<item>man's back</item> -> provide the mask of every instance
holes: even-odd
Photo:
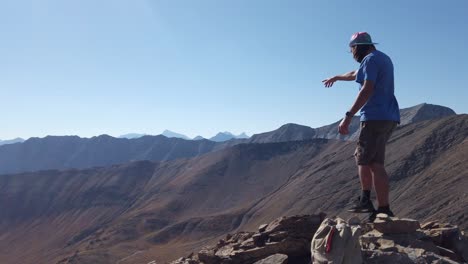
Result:
[[[361,121],[380,120],[389,120],[399,122],[400,120],[399,106],[394,94],[394,77],[393,64],[389,56],[378,50],[374,50],[363,59],[362,61],[355,80],[362,85],[366,79],[374,82],[374,91],[372,95],[360,111],[361,115]]]

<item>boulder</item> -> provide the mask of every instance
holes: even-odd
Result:
[[[270,234],[282,231],[288,232],[288,235],[293,236],[299,238],[303,238],[310,239],[318,228],[325,217],[325,214],[322,213],[318,215],[302,215],[287,217],[282,217],[275,220],[266,227],[265,233]]]
[[[258,231],[259,232],[261,233],[265,231],[268,226],[268,224],[262,224],[264,225],[260,225]]]
[[[382,217],[380,213],[372,224],[374,229],[384,234],[391,234],[410,233],[414,232],[421,227],[418,221],[410,219],[401,219],[394,217]]]
[[[396,252],[385,252],[378,250],[364,250],[363,253],[365,261],[366,264],[397,264],[395,263],[402,264],[413,264],[414,262],[405,254],[400,253]]]
[[[202,263],[196,260],[194,260],[190,258],[180,258],[170,263],[171,264],[202,264]],[[147,264],[157,264],[156,260],[151,262]]]
[[[205,264],[218,264],[220,259],[215,255],[215,249],[211,248],[203,248],[202,251],[201,249],[197,255],[199,260]]]
[[[287,264],[288,262],[288,256],[283,254],[275,254],[263,259],[258,261],[253,264]]]
[[[438,246],[445,249],[448,249],[448,251],[444,250],[444,254],[448,256],[452,259],[468,262],[468,239],[460,229],[456,226],[448,224],[432,221],[422,225],[421,228],[426,235]],[[457,255],[457,258],[454,258],[453,254],[449,253],[452,251]]]
[[[366,264],[410,264],[419,263],[448,264],[455,264],[460,263],[430,252],[426,252],[421,249],[406,248],[402,247],[398,247],[398,252],[387,252],[379,250],[364,250],[363,253]]]

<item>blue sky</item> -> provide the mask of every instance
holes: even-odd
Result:
[[[199,0],[136,1],[100,0],[61,1],[57,0],[29,1],[0,1],[0,81],[2,129],[0,139],[53,135],[76,135],[87,137],[103,134],[117,136],[131,132],[157,134],[167,129],[193,137],[199,135],[210,137],[220,131],[245,132],[250,135],[273,130],[286,123],[295,123],[317,127],[337,121],[351,106],[358,92],[358,85],[353,82],[338,83],[330,89],[325,89],[320,81],[327,77],[355,69],[359,66],[352,58],[347,45],[350,36],[357,31],[368,31],[378,44],[377,48],[391,56],[395,66],[397,98],[402,108],[425,102],[447,106],[459,113],[468,113],[468,0],[434,1],[359,1]]]

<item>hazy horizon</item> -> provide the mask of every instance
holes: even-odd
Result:
[[[238,133],[234,133],[230,131],[219,131],[212,135],[207,136],[203,135],[199,135],[191,136],[179,131],[174,131],[170,129],[165,129],[159,133],[148,133],[130,132],[118,135],[113,135],[106,133],[101,134],[97,135],[84,136],[75,134],[59,135],[53,135],[33,136],[25,138],[19,137],[8,139],[0,139],[0,141],[7,141],[14,140],[20,138],[24,140],[31,138],[42,138],[48,136],[78,136],[82,138],[90,138],[104,135],[108,135],[117,138],[134,135],[145,136],[152,136],[163,135],[167,131],[185,136],[191,140],[199,136],[204,137],[202,138],[209,139],[215,137],[219,133],[230,133],[235,136],[242,136],[243,133],[249,137],[249,138],[256,134],[268,132],[278,129],[281,126],[268,131],[260,131],[254,134],[250,134],[243,132]],[[329,125],[340,120],[335,120],[328,123],[321,125],[317,127],[311,127],[316,128]],[[421,104],[416,105],[407,107],[399,108],[402,109],[416,106]],[[427,104],[434,105],[429,103],[421,103],[423,104]],[[291,124],[292,123],[286,123],[281,125]],[[458,114],[467,114],[465,113],[455,113]],[[299,125],[305,125],[303,124],[296,124]],[[447,107],[446,105],[442,107]]]

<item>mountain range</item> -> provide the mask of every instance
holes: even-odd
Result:
[[[220,132],[216,135],[210,138],[209,139],[209,140],[217,142],[221,142],[226,141],[233,139],[241,139],[250,138],[244,133],[239,134],[241,135],[235,135],[231,133],[226,131],[227,132]],[[168,130],[164,130],[162,134],[160,135],[162,135],[169,138],[179,138],[187,140],[200,140],[204,139],[206,139],[201,136],[196,136],[195,138],[191,139],[188,136]],[[118,137],[120,138],[135,139],[145,136],[147,136],[147,134],[129,133]]]
[[[236,136],[229,132],[219,132],[218,134],[210,138],[209,140],[217,142],[222,142],[234,139],[245,139],[250,138],[244,133],[241,134]]]
[[[317,138],[310,128],[294,125],[287,125],[272,133],[249,138],[258,142],[229,145],[225,142],[172,140],[177,144],[192,142],[192,151],[182,158],[153,161],[123,161],[118,165],[81,169],[51,170],[0,175],[0,263],[16,263],[19,258],[22,263],[145,263],[154,260],[158,263],[172,260],[198,250],[204,245],[216,242],[228,233],[244,230],[256,230],[260,224],[268,223],[280,216],[325,212],[329,215],[347,216],[346,207],[359,194],[359,182],[353,156],[355,141]],[[468,183],[468,114],[408,123],[399,127],[392,136],[387,147],[387,168],[390,178],[392,210],[400,217],[409,217],[424,221],[436,219],[453,223],[466,230],[468,226],[468,196],[466,190]],[[115,139],[100,136],[86,143],[93,145],[101,141],[100,150]],[[129,144],[126,148],[109,150],[103,156],[128,150],[138,151]],[[195,150],[203,147],[211,150],[194,154]],[[159,136],[161,142],[167,142],[167,137]]]
[[[134,139],[142,137],[148,135],[146,134],[133,133],[129,133],[127,134],[126,134],[119,136],[119,138]]]
[[[12,144],[17,143],[21,143],[25,141],[24,139],[20,138],[14,138],[16,139],[6,140],[0,140],[0,145]]]
[[[359,117],[355,117],[350,127],[350,136],[340,136],[337,131],[337,125],[339,121],[333,124],[314,129],[309,127],[295,124],[286,124],[273,131],[254,135],[249,138],[232,138],[232,134],[227,132],[219,134],[218,142],[210,140],[185,140],[175,137],[169,138],[161,135],[155,136],[144,136],[132,139],[122,138],[116,138],[106,135],[89,138],[82,138],[75,136],[48,136],[44,138],[31,138],[20,144],[12,144],[0,146],[0,173],[18,173],[22,172],[52,169],[86,168],[98,166],[104,166],[137,160],[163,161],[176,159],[193,157],[224,148],[244,143],[266,143],[305,140],[317,138],[352,140],[356,138],[359,125]],[[401,110],[402,125],[429,119],[435,119],[456,114],[454,111],[446,107],[427,104],[423,104]],[[222,141],[228,138],[232,139],[226,141]]]

